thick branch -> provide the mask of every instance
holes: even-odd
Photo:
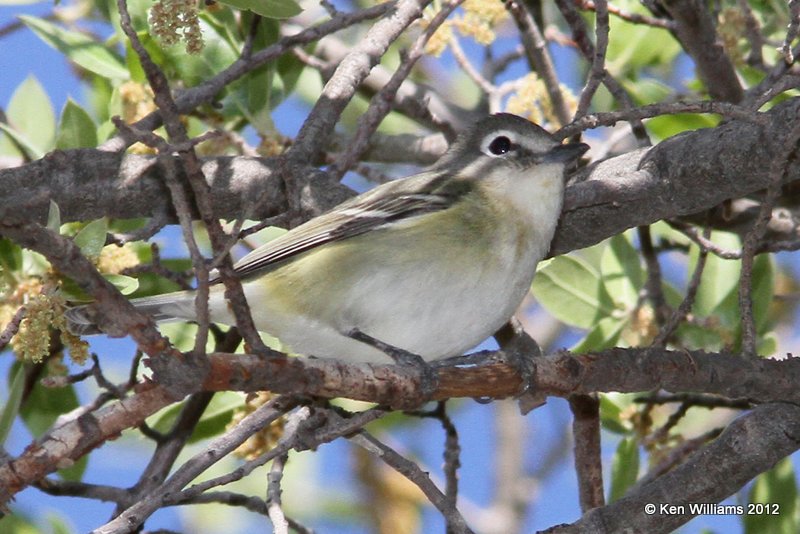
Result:
[[[751,479],[775,465],[778,461],[800,448],[800,407],[790,404],[763,405],[735,421],[714,441],[693,455],[684,463],[670,472],[645,485],[638,491],[604,507],[591,510],[577,522],[548,529],[548,533],[559,534],[592,532],[597,533],[630,532],[667,533],[708,510],[692,511],[689,505],[719,502],[737,491]],[[679,513],[665,512],[661,504],[679,506]],[[655,505],[654,513],[647,514],[647,505]]]
[[[800,357],[781,360],[742,357],[728,353],[709,353],[702,351],[673,351],[656,348],[613,348],[602,352],[578,355],[562,352],[534,359],[535,367],[529,386],[534,392],[559,397],[597,392],[636,392],[663,389],[670,391],[713,393],[730,398],[746,398],[755,402],[800,402],[800,393],[796,386],[800,381]],[[293,393],[331,398],[340,396],[385,404],[407,404],[420,403],[420,374],[413,368],[389,365],[349,364],[336,360],[297,358],[262,358],[252,355],[220,354],[209,354],[211,368],[202,387],[208,390],[273,391],[279,393]],[[470,365],[447,365],[437,369],[439,385],[431,398],[435,400],[459,397],[502,398],[518,395],[523,383],[515,366],[505,361],[504,352],[483,352],[469,357]],[[173,370],[161,369],[161,373],[182,372],[178,362]]]
[[[800,359],[775,360],[699,351],[670,351],[662,349],[615,348],[599,353],[572,355],[566,352],[536,358],[528,388],[537,394],[564,397],[574,394],[615,391],[634,392],[657,390],[709,393],[758,402],[782,402],[800,403]],[[197,380],[198,387],[207,390],[271,391],[331,398],[344,397],[392,405],[417,406],[421,400],[421,375],[415,368],[387,365],[349,364],[336,360],[274,357],[218,353],[209,355],[210,370],[204,382]],[[137,426],[148,416],[175,399],[168,386],[156,386],[127,399],[65,423],[42,438],[18,457],[0,466],[0,503],[5,503],[18,491],[58,469],[65,461],[76,460],[125,429]],[[515,365],[508,364],[502,352],[485,352],[466,358],[466,365],[449,365],[438,368],[438,386],[432,398],[478,397],[501,398],[517,395],[522,389],[523,381]],[[184,381],[191,364],[174,359],[160,359],[159,378]]]
[[[0,464],[0,503],[7,503],[14,494],[59,468],[69,465],[113,437],[118,436],[123,430],[137,426],[149,416],[175,401],[174,395],[165,388],[158,386],[153,386],[131,397],[67,421],[53,429],[27,448],[19,458]]]
[[[650,149],[642,149],[598,163],[586,171],[587,179],[567,190],[565,209],[551,249],[553,255],[592,245],[631,227],[649,224],[661,219],[689,215],[715,207],[727,199],[736,198],[764,189],[770,184],[770,167],[773,160],[784,155],[785,140],[800,110],[800,99],[793,99],[775,108],[767,115],[770,120],[762,125],[754,121],[734,120],[714,128],[698,130],[677,135]],[[800,178],[800,166],[795,162],[787,162],[786,183]]]
[[[714,22],[709,14],[707,4],[698,0],[666,0],[662,3],[676,23],[675,35],[696,64],[698,76],[707,88],[713,99],[736,103],[742,100],[743,91],[732,62],[726,53],[718,38]]]
[[[800,99],[794,98],[761,115],[764,124],[745,120],[732,120],[718,127],[688,132],[669,139],[652,148],[628,153],[596,164],[586,171],[588,179],[568,188],[564,213],[551,251],[557,254],[591,245],[631,227],[648,224],[661,219],[697,213],[711,208],[728,199],[741,197],[767,187],[769,179],[767,170],[800,110]],[[22,167],[0,171],[0,221],[35,219],[44,222],[51,198],[59,204],[63,221],[94,219],[103,216],[118,218],[154,215],[168,210],[169,202],[160,178],[161,170],[154,158],[135,156],[120,157],[95,150],[55,151],[45,158]],[[217,216],[233,219],[244,214],[254,219],[285,213],[288,208],[283,182],[279,179],[272,160],[242,157],[224,157],[206,160],[203,168],[211,184]],[[338,183],[322,180],[310,182],[308,191],[317,201],[320,210],[331,207],[353,193]],[[800,178],[800,164],[789,162],[787,182]]]

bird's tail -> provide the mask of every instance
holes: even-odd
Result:
[[[138,311],[151,316],[157,322],[164,322],[176,320],[193,320],[195,313],[195,291],[183,291],[150,297],[138,298],[130,301]],[[68,330],[75,335],[91,335],[103,333],[97,323],[97,313],[92,304],[76,306],[68,309],[65,313]]]

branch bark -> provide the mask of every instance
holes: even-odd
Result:
[[[553,527],[544,532],[552,534],[633,532],[668,533],[698,515],[709,513],[708,509],[691,509],[692,505],[719,502],[732,494],[754,477],[775,465],[778,461],[800,448],[800,406],[782,403],[761,406],[730,424],[717,439],[693,455],[684,463],[668,473],[645,485],[638,491],[604,507],[591,510],[575,523]],[[675,506],[670,513],[663,506]]]
[[[575,394],[616,391],[633,392],[656,390],[709,393],[759,403],[782,402],[800,404],[800,359],[775,360],[701,351],[672,351],[655,348],[614,348],[601,352],[573,356],[565,351],[534,359],[535,367],[526,387],[535,393],[565,398]],[[421,375],[416,369],[390,365],[347,364],[337,360],[274,357],[221,353],[209,354],[210,369],[204,381],[197,380],[197,388],[207,391],[234,390],[283,392],[329,398],[343,397],[385,404],[418,405],[421,401]],[[170,386],[152,386],[132,397],[65,423],[43,437],[19,456],[0,465],[0,503],[5,503],[17,492],[61,467],[66,462],[76,460],[125,429],[137,426],[148,416],[175,399]],[[509,364],[504,353],[489,351],[466,357],[463,364],[438,367],[438,386],[432,396],[434,400],[459,397],[502,398],[520,394],[524,383],[515,365]],[[160,359],[159,377],[168,383],[172,374],[181,375],[172,379],[183,381],[189,364],[175,359]],[[755,454],[753,462],[760,462],[760,472],[772,466],[774,459]],[[731,482],[727,487],[731,493],[738,488]],[[793,416],[800,420],[800,411],[796,411]],[[790,424],[788,420],[775,425]]]
[[[764,121],[732,120],[717,127],[688,132],[669,139],[652,148],[631,152],[592,165],[582,175],[583,180],[567,189],[564,212],[551,249],[551,254],[560,254],[597,243],[628,228],[652,223],[661,219],[694,214],[715,207],[727,199],[738,198],[766,188],[769,182],[769,166],[784,143],[790,125],[800,113],[800,98],[793,98],[758,116]],[[45,220],[50,200],[58,202],[64,222],[102,217],[131,218],[169,212],[169,202],[157,159],[141,156],[121,156],[91,149],[54,152],[42,159],[24,166],[0,171],[0,221]],[[203,169],[212,188],[217,216],[232,219],[237,217],[264,218],[287,212],[290,205],[275,160],[243,157],[219,157],[205,160]],[[307,191],[320,213],[354,194],[344,186],[317,173],[319,180],[310,181]],[[788,165],[786,183],[800,178],[800,165],[792,160]]]

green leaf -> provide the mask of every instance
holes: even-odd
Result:
[[[670,38],[666,30],[662,29],[633,24],[613,16],[610,21],[611,34],[619,37],[609,40],[607,52],[607,59],[606,67],[616,77],[636,76],[645,67],[664,65],[668,63],[681,52],[680,44],[674,39]],[[628,8],[635,12],[647,12],[643,7],[631,3]],[[633,47],[630,43],[637,43]]]
[[[72,530],[69,525],[67,521],[60,517],[52,514],[46,519],[50,526],[52,534],[72,534]],[[89,457],[85,456],[81,459],[86,459]]]
[[[20,413],[27,426],[33,435],[37,437],[45,433],[60,416],[79,406],[78,398],[72,385],[56,388],[43,387],[40,382],[36,381]]]
[[[645,277],[644,271],[641,265],[639,254],[625,235],[616,235],[609,240],[609,245],[604,251],[600,264],[601,274],[606,291],[610,295],[617,307],[626,310],[632,309],[637,305],[639,298],[639,293],[644,285]]]
[[[649,129],[657,139],[667,139],[685,131],[714,127],[718,124],[720,120],[717,116],[711,115],[689,114],[674,114],[672,115],[664,115],[652,118],[646,123],[648,131]]]
[[[609,316],[615,311],[613,302],[605,290],[599,272],[589,262],[578,256],[571,255],[555,257],[547,262],[538,270],[532,286],[532,290],[539,303],[556,318],[567,324],[582,328],[593,328],[601,318]]]
[[[82,253],[88,257],[97,257],[106,243],[106,238],[108,230],[108,221],[104,217],[87,224],[74,238],[75,245],[78,245]]]
[[[73,462],[72,465],[59,469],[57,473],[61,479],[68,481],[77,482],[81,481],[84,474],[88,466],[89,455],[86,455]]]
[[[609,394],[600,394],[600,416],[602,427],[607,430],[619,434],[629,435],[630,429],[622,422],[621,415],[624,408],[619,401],[619,395]]]
[[[60,209],[57,203],[51,199],[49,205],[47,224],[47,228],[57,233],[60,231],[61,224],[61,220]]]
[[[639,449],[638,444],[635,438],[623,438],[618,445],[617,450],[612,461],[611,474],[611,481],[609,493],[609,503],[613,502],[624,496],[627,491],[636,481],[638,477],[639,467]]]
[[[98,143],[96,131],[97,127],[92,119],[87,112],[69,97],[62,112],[56,140],[56,148],[61,149],[88,148],[96,146]]]
[[[41,534],[41,529],[32,521],[17,510],[12,508],[13,513],[4,515],[0,520],[0,528],[4,532],[16,534]]]
[[[274,105],[272,99],[273,93],[280,98],[282,84],[276,70],[276,62],[271,62],[254,70],[235,83],[230,86],[228,96],[225,103],[224,113],[227,119],[238,120],[243,114],[249,124],[262,134],[275,130],[271,115],[271,110]],[[261,49],[276,41],[279,36],[279,22],[270,20],[263,20],[258,26],[258,31],[253,38],[253,44],[256,49]],[[250,14],[247,18],[254,17]]]
[[[770,324],[768,311],[774,300],[775,268],[773,256],[768,254],[761,254],[755,258],[752,271],[752,289],[751,294],[753,301],[753,313],[756,324],[758,334],[765,334],[769,329]]]
[[[244,10],[249,10],[266,18],[277,19],[286,19],[297,15],[302,12],[301,6],[293,0],[220,0],[221,4],[228,5],[237,9]]]
[[[0,123],[0,128],[7,136],[13,140],[16,145],[16,148],[21,149],[23,155],[30,159],[39,159],[44,156],[47,150],[42,150],[23,134],[3,123]]]
[[[202,415],[189,440],[190,443],[221,434],[233,417],[234,410],[240,408],[244,402],[243,395],[233,392],[223,392],[215,395]],[[166,408],[155,415],[155,420],[150,424],[153,429],[163,433],[169,432],[183,409],[183,402]]]
[[[756,349],[758,355],[768,356],[776,354],[779,346],[779,340],[775,332],[769,332],[759,337]]]
[[[8,239],[0,237],[0,267],[2,267],[5,272],[15,272],[22,268],[22,251],[18,246]]]
[[[612,347],[617,345],[621,333],[629,321],[611,316],[600,319],[581,341],[576,344],[571,350],[578,353],[582,353],[601,350]]]
[[[55,116],[51,102],[43,87],[34,76],[30,75],[16,88],[9,103],[7,111],[8,125],[0,124],[0,126],[4,131],[22,146],[29,156],[39,158],[52,148],[55,135]]]
[[[738,284],[741,267],[740,260],[726,260],[710,253],[707,257],[705,266],[697,292],[693,309],[696,314],[702,317],[707,317],[713,314],[720,304],[733,292],[738,291]],[[740,240],[735,234],[723,232],[712,232],[711,239],[716,245],[726,249],[737,250],[741,247]],[[693,246],[690,253],[689,272],[689,278],[694,270],[699,253],[698,247]]]
[[[124,295],[130,295],[138,289],[139,285],[138,279],[129,276],[117,274],[103,274],[104,278],[110,282]]]
[[[800,531],[797,515],[797,484],[792,463],[790,458],[784,458],[772,469],[758,476],[750,492],[747,512],[743,516],[743,520],[745,533],[764,533],[762,532],[793,534]]]
[[[8,397],[0,415],[0,445],[4,444],[9,434],[14,421],[18,415],[21,403],[22,396],[26,385],[25,374],[25,367],[21,364],[17,362],[10,368],[10,386],[8,392]]]
[[[45,42],[50,46],[61,52],[72,61],[83,68],[102,77],[114,80],[125,80],[129,78],[129,74],[120,58],[111,52],[111,48],[104,43],[99,42],[82,33],[65,29],[41,18],[24,15],[18,17]]]

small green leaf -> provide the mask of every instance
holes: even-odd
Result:
[[[718,306],[733,292],[737,291],[741,264],[739,260],[726,260],[710,253],[707,257],[705,266],[694,304],[694,312],[701,317],[707,317],[713,314]],[[740,239],[734,234],[723,232],[712,232],[711,239],[714,243],[723,248],[737,251],[741,246]],[[689,272],[690,277],[697,263],[698,253],[698,247],[693,246],[690,253]]]
[[[537,300],[552,315],[566,324],[582,328],[593,328],[601,318],[610,316],[615,310],[612,300],[606,292],[598,271],[581,257],[571,255],[555,257],[547,262],[538,270],[531,289]]]
[[[602,427],[607,430],[615,433],[627,435],[630,431],[622,421],[621,416],[623,408],[616,398],[612,398],[612,394],[600,394],[600,416]]]
[[[797,515],[797,484],[792,462],[790,458],[785,458],[780,461],[770,470],[758,476],[750,491],[748,509],[743,516],[744,520],[745,533],[752,534],[767,532],[782,534],[793,534],[800,531]]]
[[[52,534],[72,534],[72,530],[67,521],[60,517],[51,513],[47,519],[51,529]],[[88,456],[85,456],[81,459],[88,459]]]
[[[19,412],[22,396],[26,386],[25,367],[17,361],[10,369],[10,385],[6,402],[0,414],[0,445],[4,444],[10,432],[11,427]]]
[[[235,409],[240,408],[244,402],[242,395],[234,392],[224,392],[215,395],[204,412],[195,428],[189,441],[191,443],[220,434],[231,420]],[[155,415],[155,420],[150,424],[153,429],[163,433],[169,432],[183,409],[183,402],[166,408]]]
[[[57,472],[60,478],[67,481],[78,482],[82,480],[83,475],[87,469],[89,456],[88,455],[82,457],[75,461],[70,466],[61,468]]]
[[[20,14],[19,18],[47,44],[66,55],[70,60],[87,70],[102,77],[114,80],[124,80],[129,78],[129,74],[122,61],[111,50],[105,43],[99,42],[82,33],[65,29],[46,20],[39,18]]]
[[[779,346],[779,340],[775,332],[769,332],[759,337],[756,350],[759,355],[768,356],[776,354]]]
[[[614,502],[624,496],[627,491],[636,481],[638,477],[639,467],[639,449],[638,444],[634,438],[625,438],[620,441],[616,452],[612,461],[609,503]]]
[[[4,123],[0,123],[0,128],[7,136],[13,140],[17,148],[21,149],[23,155],[31,159],[39,159],[44,156],[47,150],[42,150],[23,134]]]
[[[45,433],[60,416],[79,406],[78,398],[72,386],[54,388],[44,387],[37,381],[30,392],[20,413],[26,425],[33,435],[37,437]]]
[[[103,274],[104,278],[110,282],[124,295],[130,295],[138,289],[139,285],[138,279],[129,276],[117,274]]]
[[[8,105],[7,114],[8,124],[0,124],[3,130],[23,147],[29,156],[39,158],[52,148],[55,135],[55,114],[48,95],[40,83],[34,76],[30,74],[15,90]]]
[[[8,239],[0,237],[0,266],[8,273],[18,271],[22,265],[22,251],[18,246]]]
[[[74,241],[79,247],[84,255],[88,257],[97,257],[106,243],[106,238],[108,230],[108,223],[106,219],[102,218],[89,223],[75,236]]]
[[[57,233],[60,231],[61,224],[61,220],[60,209],[57,203],[51,199],[49,205],[48,217],[47,222],[47,228]]]
[[[286,19],[297,15],[302,12],[302,7],[293,0],[221,0],[220,3],[242,10],[249,10],[266,18],[277,19]]]
[[[611,316],[600,319],[581,341],[576,344],[571,350],[577,353],[583,353],[593,351],[597,351],[616,346],[621,333],[628,322],[627,319],[622,319]]]
[[[609,240],[609,245],[605,250],[601,260],[601,273],[606,290],[618,307],[627,310],[634,309],[639,299],[639,293],[644,284],[645,276],[638,253],[625,235],[617,235]]]
[[[758,334],[762,334],[767,332],[769,328],[769,308],[774,300],[774,291],[775,275],[774,260],[772,255],[762,254],[755,258],[752,271],[752,289],[751,293],[753,301],[753,312]]]
[[[61,118],[56,139],[56,148],[61,149],[88,148],[96,146],[98,144],[96,131],[97,127],[87,112],[69,97],[61,114]]]

